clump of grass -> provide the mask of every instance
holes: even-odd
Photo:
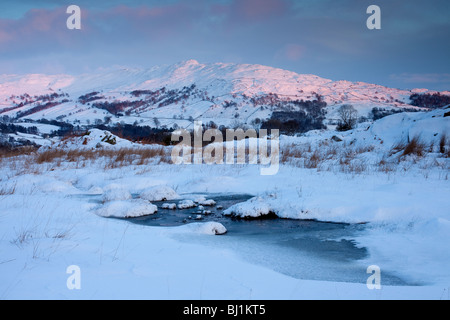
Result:
[[[304,150],[294,145],[291,145],[281,150],[281,163],[285,163],[292,159],[299,159],[304,157],[305,155]]]
[[[445,156],[443,157],[449,158],[450,156],[450,139],[447,139],[447,137],[445,133],[444,132],[441,136],[439,143],[439,152]]]
[[[396,154],[400,154],[399,157],[400,159],[409,155],[414,155],[418,157],[422,157],[426,154],[427,150],[427,145],[423,142],[421,140],[419,136],[415,136],[408,142],[401,141],[395,144],[391,149],[389,153],[389,157]]]
[[[402,156],[413,155],[419,156],[420,157],[424,156],[426,148],[426,145],[422,142],[421,142],[419,137],[415,136],[407,143],[402,153]]]
[[[314,150],[314,151],[305,161],[305,168],[317,168],[322,159],[322,158],[318,150]]]

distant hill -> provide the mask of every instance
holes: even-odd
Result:
[[[144,70],[138,69],[122,69],[114,68],[77,76],[65,75],[0,75],[0,118],[6,116],[17,121],[29,119],[31,121],[42,119],[55,120],[76,125],[113,124],[118,122],[146,126],[171,128],[175,127],[192,128],[194,119],[217,125],[233,126],[238,124],[254,125],[270,118],[274,114],[296,113],[300,111],[307,115],[324,117],[325,121],[336,119],[336,110],[343,104],[352,104],[358,111],[361,116],[368,116],[373,108],[392,109],[423,109],[417,105],[417,101],[427,101],[431,99],[417,99],[418,95],[427,93],[431,95],[437,93],[425,89],[401,90],[363,82],[333,81],[313,75],[299,74],[293,72],[261,65],[221,63],[202,64],[194,60],[191,60],[168,66],[159,66]],[[413,101],[409,98],[414,94],[416,99]],[[442,91],[441,95],[450,94]]]

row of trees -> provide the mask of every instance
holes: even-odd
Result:
[[[5,134],[14,134],[19,132],[22,133],[31,134],[35,134],[35,135],[39,134],[38,128],[36,126],[24,127],[22,126],[9,123],[0,123],[0,133]]]
[[[78,101],[83,105],[93,101],[102,99],[105,97],[103,96],[98,96],[99,92],[94,91],[94,92],[89,93],[81,96],[78,98]]]
[[[425,108],[433,109],[440,108],[449,104],[450,104],[450,95],[443,95],[438,92],[438,93],[431,94],[425,93],[426,94],[421,94],[415,93],[410,96],[411,104],[412,105]]]
[[[261,127],[263,129],[276,129],[280,130],[280,133],[288,135],[298,133],[303,133],[311,130],[320,129],[325,129],[326,127],[323,123],[324,118],[320,117],[314,117],[313,115],[305,113],[305,112],[301,110],[294,112],[273,112],[271,118],[262,122]]]

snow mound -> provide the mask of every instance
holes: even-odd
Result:
[[[152,201],[162,201],[178,199],[180,196],[171,188],[167,186],[161,185],[159,186],[155,186],[143,191],[140,195],[140,198],[145,200]]]
[[[160,207],[163,209],[175,210],[177,207],[178,206],[174,203],[165,203]]]
[[[196,206],[197,205],[193,202],[195,201],[189,200],[183,200],[178,203],[178,208],[181,209],[186,209],[191,208]]]
[[[86,149],[107,148],[111,149],[130,148],[136,145],[128,140],[120,138],[108,131],[96,129],[91,129],[84,135],[80,137],[69,138],[69,139],[60,142],[56,147],[61,147],[67,149]]]
[[[136,199],[137,200],[121,201],[112,201],[105,204],[100,208],[96,210],[96,214],[103,217],[128,218],[139,217],[153,214],[157,212],[157,206],[150,203],[144,200]]]
[[[250,199],[245,202],[236,204],[232,206],[223,212],[223,215],[234,216],[242,218],[256,218],[268,215],[275,212],[271,207],[267,201],[260,197],[255,197]]]
[[[214,200],[210,199],[205,199],[207,198],[203,195],[199,195],[193,199],[194,202],[200,206],[212,206],[216,205],[216,202]],[[202,208],[201,210],[203,210]]]
[[[204,206],[213,206],[217,203],[214,200],[210,199],[206,200],[206,199],[202,201],[199,201],[198,203],[199,205]]]
[[[102,198],[103,203],[113,201],[127,200],[132,199],[132,196],[130,192],[126,189],[119,185],[113,184],[106,187],[105,188]]]
[[[201,234],[212,235],[221,235],[226,234],[227,230],[221,223],[217,222],[206,222],[202,223],[192,223],[178,228],[186,229],[190,232]]]

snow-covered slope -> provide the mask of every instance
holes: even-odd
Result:
[[[58,149],[75,150],[79,150],[84,149],[91,150],[101,148],[116,149],[137,147],[137,145],[129,140],[123,139],[113,134],[108,131],[104,131],[96,129],[91,129],[82,136],[69,137],[60,141],[55,142],[52,144],[48,145],[48,148]],[[46,148],[42,149],[46,151]]]
[[[401,90],[362,82],[334,81],[313,75],[300,74],[280,69],[259,65],[223,63],[202,64],[194,60],[191,60],[168,66],[159,66],[148,69],[108,69],[78,76],[62,75],[0,75],[0,116],[6,115],[13,118],[37,120],[42,118],[66,121],[75,124],[88,124],[123,121],[132,124],[173,127],[175,123],[178,127],[191,127],[194,120],[201,120],[205,123],[213,121],[217,124],[229,125],[237,122],[249,125],[255,119],[266,119],[275,111],[284,111],[292,109],[291,105],[281,103],[298,100],[316,100],[319,96],[327,103],[328,119],[336,118],[335,111],[340,105],[348,103],[353,105],[360,111],[360,115],[366,115],[373,107],[394,108],[416,108],[410,105],[409,96],[416,91],[425,92],[421,89]]]

